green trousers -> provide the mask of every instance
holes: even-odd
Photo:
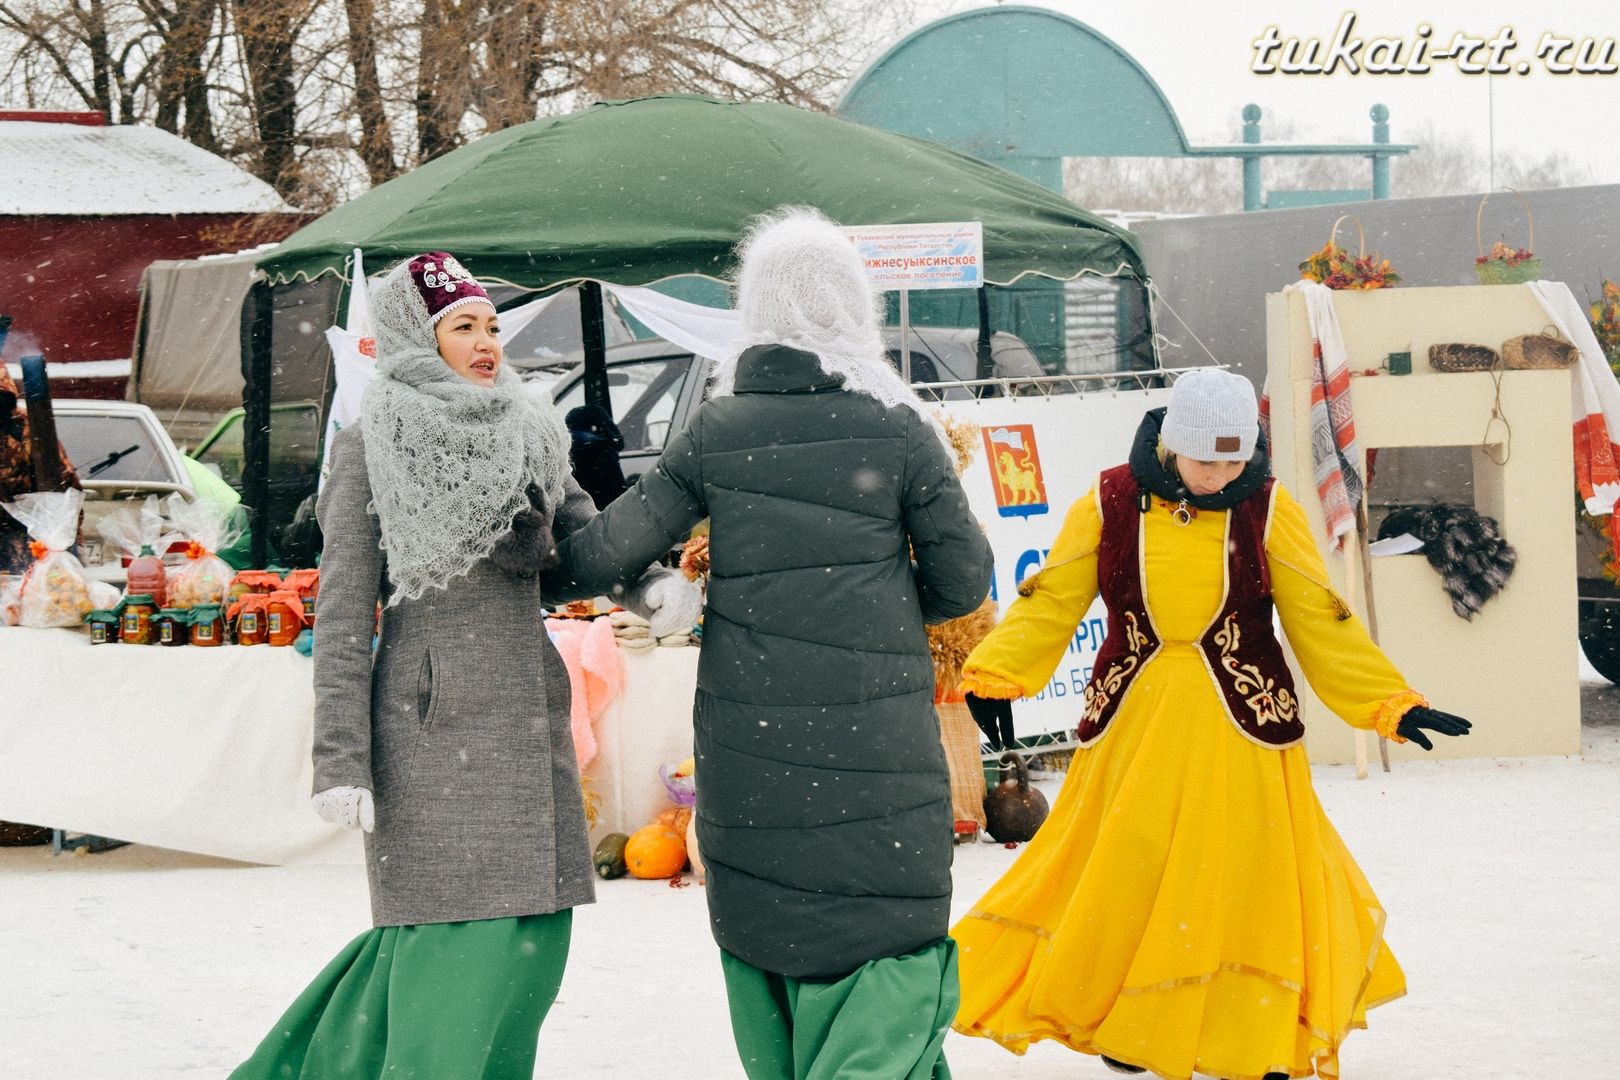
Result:
[[[836,982],[803,980],[758,970],[722,950],[722,961],[735,1040],[748,1080],[949,1080],[950,1073],[943,1054],[943,1041],[956,1012],[959,999],[955,942],[946,937],[936,945],[908,955],[871,961]]]
[[[533,1080],[540,1025],[557,996],[569,949],[571,909],[550,914],[466,922],[378,928],[359,936],[338,955],[292,1005],[253,1055],[230,1075],[235,1080]]]

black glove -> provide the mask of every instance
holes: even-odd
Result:
[[[1014,733],[1011,700],[983,698],[971,693],[964,693],[964,699],[975,722],[983,733],[992,750],[1012,749],[1016,746]]]
[[[1465,736],[1472,730],[1470,721],[1455,715],[1420,706],[1414,706],[1404,713],[1397,727],[1397,735],[1417,744],[1427,751],[1434,749],[1432,743],[1421,729],[1427,729],[1446,736]]]

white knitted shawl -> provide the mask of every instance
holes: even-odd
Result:
[[[881,334],[881,297],[873,289],[854,247],[833,222],[812,207],[784,207],[755,219],[739,245],[735,308],[740,316],[741,330],[718,359],[712,377],[711,397],[733,394],[740,355],[755,345],[779,344],[815,354],[826,375],[842,378],[846,390],[866,394],[887,406],[911,408],[949,445],[941,423],[887,361]]]
[[[420,597],[430,588],[443,588],[487,556],[510,527],[515,514],[528,505],[528,485],[536,484],[551,509],[560,504],[569,463],[569,435],[556,408],[524,389],[519,379],[503,366],[493,387],[479,386],[460,377],[441,359],[427,308],[410,277],[407,263],[400,263],[370,293],[379,353],[376,377],[367,385],[362,403],[368,475],[393,589],[387,604]]]

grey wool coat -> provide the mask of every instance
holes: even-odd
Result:
[[[970,613],[983,601],[991,576],[991,550],[967,504],[947,448],[915,412],[848,391],[822,372],[814,355],[780,346],[761,346],[740,358],[733,395],[709,401],[633,489],[561,545],[560,594],[593,594],[613,582],[621,567],[642,564],[709,515],[711,568],[694,710],[698,839],[705,865],[712,931],[721,947],[755,968],[799,978],[839,978],[869,961],[933,946],[947,934],[953,837],[947,773],[933,702],[933,678],[925,624]]]
[[[542,914],[593,901],[594,878],[571,731],[569,677],[544,627],[540,577],[509,574],[487,558],[448,586],[384,610],[375,657],[371,647],[376,606],[388,589],[377,516],[372,512],[363,427],[355,424],[334,437],[331,471],[316,508],[325,539],[316,609],[314,791],[347,784],[373,791],[376,830],[365,838],[373,921],[378,927]],[[550,524],[561,537],[596,515],[591,499],[572,480]]]

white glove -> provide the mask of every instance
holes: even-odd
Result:
[[[359,828],[368,834],[374,830],[374,808],[372,792],[368,789],[351,786],[339,786],[327,789],[314,795],[312,799],[316,812],[324,820],[347,829]]]
[[[681,573],[669,572],[648,583],[643,593],[643,602],[650,612],[649,618],[652,635],[657,638],[690,631],[702,613],[702,595],[697,583],[687,580]]]

